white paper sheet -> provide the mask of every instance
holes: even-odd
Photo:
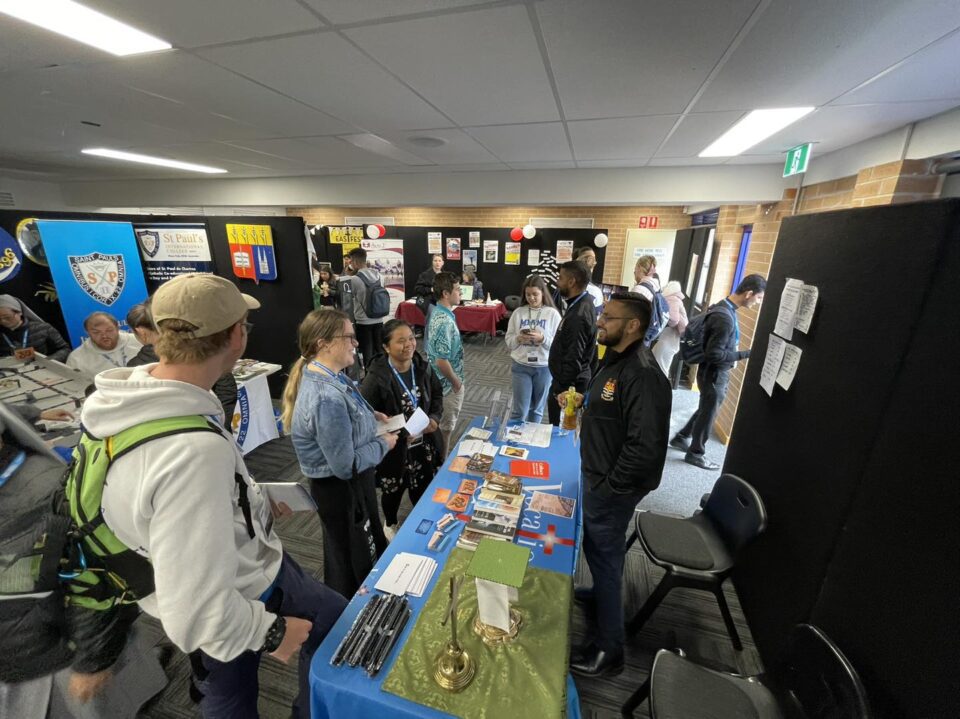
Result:
[[[429,557],[400,551],[391,561],[375,585],[377,590],[400,596],[404,594],[410,594],[414,596],[421,596],[434,573],[437,566],[436,561]]]
[[[795,325],[798,330],[806,334],[809,331],[818,299],[819,290],[816,286],[804,284],[801,290]]]
[[[308,511],[317,511],[317,506],[306,488],[295,482],[259,482],[258,484],[265,492],[269,500],[275,503],[284,502],[293,512]]]
[[[766,356],[764,362],[761,372],[760,385],[767,392],[768,396],[772,396],[774,386],[776,382],[785,350],[786,342],[781,338],[771,334],[769,339]]]
[[[429,424],[430,419],[426,413],[418,406],[414,413],[404,426],[407,431],[412,437],[416,437],[422,434]]]
[[[795,323],[803,282],[795,279],[787,279],[781,297],[778,315],[774,331],[778,335],[787,340],[792,339],[792,334]]]
[[[802,354],[802,350],[796,346],[785,342],[785,351],[776,382],[785,390],[789,390],[796,373]]]
[[[388,418],[386,421],[377,423],[377,435],[380,436],[392,432],[400,431],[405,425],[405,418],[401,413]]]
[[[480,453],[492,456],[497,455],[497,449],[495,445],[491,443],[476,439],[464,439],[459,443],[457,454],[459,456],[472,456],[473,454]]]
[[[509,604],[510,592],[511,587],[475,577],[479,615],[482,622],[506,631],[510,630]]]
[[[491,437],[492,433],[491,431],[483,429],[476,427],[472,427],[466,432],[465,437],[483,440],[487,440]]]
[[[528,250],[527,259],[527,264],[532,267],[537,267],[540,263],[540,252],[537,248],[533,250]]]
[[[508,441],[520,444],[525,444],[531,446],[544,447],[548,447],[550,443],[553,426],[539,423],[525,422],[523,424],[513,427],[508,428],[506,433]]]

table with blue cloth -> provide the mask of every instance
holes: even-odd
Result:
[[[310,670],[311,712],[313,719],[424,717],[446,717],[450,715],[384,691],[382,685],[415,624],[419,613],[432,592],[443,567],[456,543],[456,536],[451,536],[439,553],[425,548],[438,520],[449,511],[444,505],[433,500],[434,493],[443,488],[455,493],[466,475],[451,472],[449,466],[453,456],[453,451],[399,531],[315,654]],[[532,550],[531,566],[573,576],[576,567],[581,535],[580,503],[580,459],[573,432],[562,432],[554,427],[549,448],[529,447],[528,459],[549,462],[548,479],[524,479],[525,506],[514,542]],[[408,596],[413,613],[379,673],[371,679],[361,667],[331,666],[332,656],[362,609],[376,593],[374,586],[393,558],[402,551],[429,556],[437,561],[438,567],[421,597]],[[529,492],[540,488],[547,492],[577,499],[574,516],[568,518],[532,511],[529,506]],[[567,717],[580,718],[579,700],[575,685],[567,675]],[[508,473],[511,459],[498,453],[492,469]],[[433,523],[428,534],[417,533],[416,529],[425,518]],[[495,426],[489,441],[501,446]],[[481,427],[480,418],[471,422],[471,427]]]

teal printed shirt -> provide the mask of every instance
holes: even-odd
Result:
[[[444,375],[437,366],[437,360],[444,359],[450,363],[456,375],[462,383],[464,377],[463,364],[463,347],[461,337],[452,311],[444,306],[439,304],[433,307],[428,326],[427,356],[431,365],[439,378],[445,395],[449,394],[452,389],[452,384]]]

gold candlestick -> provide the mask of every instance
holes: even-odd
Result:
[[[461,691],[469,685],[475,675],[475,662],[459,644],[457,633],[457,613],[459,589],[463,579],[450,577],[450,604],[442,622],[444,626],[449,619],[451,623],[451,639],[437,656],[435,661],[436,665],[434,676],[435,681],[444,689],[455,693]]]

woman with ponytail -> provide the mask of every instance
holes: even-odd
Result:
[[[311,312],[301,323],[298,332],[299,358],[292,367],[283,394],[283,423],[292,440],[302,472],[310,481],[310,487],[324,530],[324,582],[348,598],[355,593],[386,544],[377,506],[374,473],[376,467],[397,442],[396,434],[377,435],[377,424],[387,417],[375,412],[343,370],[353,365],[358,343],[352,324],[346,314],[337,310],[324,309]]]

